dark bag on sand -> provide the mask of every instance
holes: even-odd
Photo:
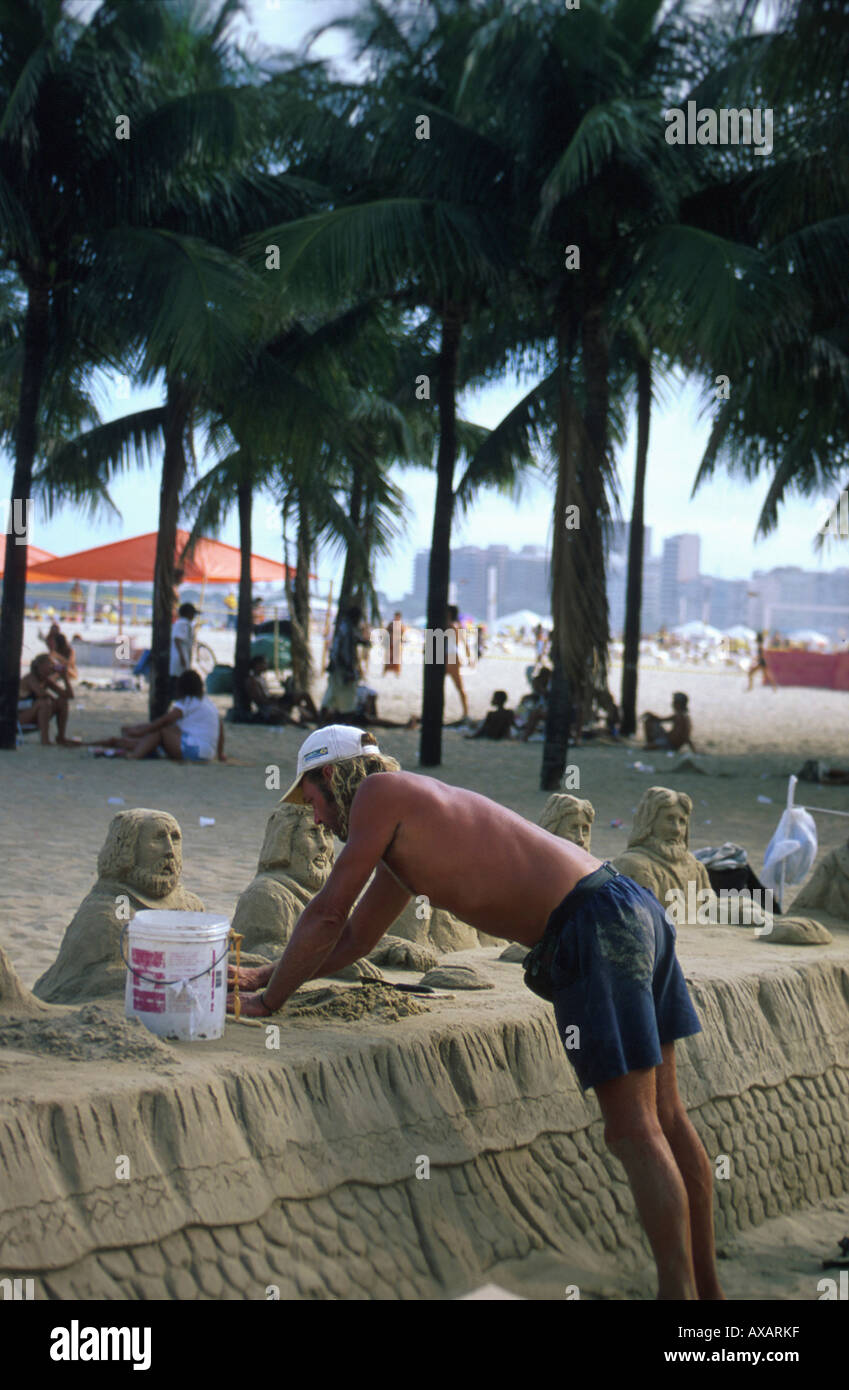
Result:
[[[559,939],[562,924],[558,924],[554,929],[548,928],[539,942],[530,950],[523,963],[525,985],[535,994],[547,1002],[553,1002],[554,995],[551,970]]]

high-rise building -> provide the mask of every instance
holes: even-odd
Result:
[[[669,627],[688,621],[688,595],[682,587],[699,578],[700,538],[697,534],[682,534],[669,537],[664,541],[661,563],[660,598],[660,615],[662,623]],[[701,613],[692,615],[702,617]]]

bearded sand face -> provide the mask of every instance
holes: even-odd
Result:
[[[628,846],[629,851],[644,846],[649,852],[673,864],[679,864],[689,859],[689,821],[693,803],[687,794],[668,789],[655,787],[647,790],[641,799],[635,815],[633,831]]]
[[[322,886],[332,864],[332,836],[324,827],[312,824],[308,809],[291,803],[278,806],[269,819],[259,862],[259,872],[287,871],[288,876],[314,892]]]
[[[314,891],[322,887],[332,865],[332,839],[323,826],[310,824],[306,817],[301,817],[294,834],[290,871],[293,877],[304,886]]]
[[[152,896],[165,897],[177,887],[182,871],[182,836],[178,824],[170,817],[160,815],[147,820],[140,826],[136,843],[135,861],[130,872],[129,882]]]

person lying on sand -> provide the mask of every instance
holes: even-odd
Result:
[[[506,707],[508,695],[502,689],[494,692],[491,701],[493,708],[488,711],[484,719],[473,733],[467,733],[463,736],[468,739],[485,738],[495,740],[501,740],[509,738],[510,732],[514,725],[515,712]]]
[[[18,703],[18,720],[22,727],[38,726],[42,745],[50,745],[49,730],[50,721],[55,717],[57,722],[57,744],[67,746],[78,745],[80,740],[66,738],[70,699],[74,699],[74,692],[66,670],[56,674],[50,653],[45,652],[36,657],[31,663],[28,674],[20,681]]]
[[[100,743],[94,750],[115,750],[114,756],[135,760],[146,758],[161,746],[169,758],[178,761],[226,761],[224,753],[224,727],[215,705],[205,693],[202,677],[193,669],[181,673],[176,679],[176,698],[168,712],[152,723],[122,726],[120,739],[114,737]]]
[[[712,1165],[685,1111],[677,1089],[674,1041],[702,1031],[675,954],[675,932],[655,896],[568,840],[561,839],[484,796],[406,771],[379,750],[374,734],[332,724],[312,734],[300,747],[295,780],[281,800],[310,807],[316,825],[325,825],[345,843],[328,879],[304,910],[278,963],[238,971],[241,1013],[248,1018],[270,1017],[308,980],[330,975],[368,955],[412,898],[446,909],[482,932],[528,946],[540,974],[526,976],[554,1006],[558,1032],[583,1090],[594,1088],[605,1122],[605,1142],[623,1164],[658,1267],[659,1299],[723,1299],[715,1262],[712,1204]]]
[[[665,749],[676,751],[688,744],[693,753],[697,752],[691,740],[692,723],[688,711],[688,698],[686,694],[678,692],[672,696],[673,715],[665,717],[659,717],[650,712],[643,715],[642,720],[644,728],[645,743],[646,749]],[[671,726],[668,731],[663,728],[666,723]]]

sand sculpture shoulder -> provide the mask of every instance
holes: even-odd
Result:
[[[803,909],[810,911],[820,910],[836,918],[849,922],[849,842],[828,853],[814,870],[811,876],[798,893],[792,905],[793,912]]]
[[[77,1002],[123,991],[126,971],[121,951],[121,933],[138,910],[203,911],[203,900],[182,886],[182,836],[178,822],[166,812],[136,807],[114,816],[98,858],[98,880],[77,910],[64,935],[56,960],[34,985],[34,994],[51,1002]]]

